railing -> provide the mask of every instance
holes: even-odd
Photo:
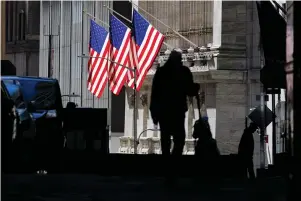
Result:
[[[161,154],[161,149],[160,138],[158,137],[142,137],[143,133],[147,131],[159,131],[159,129],[146,129],[140,133],[138,138],[136,142],[134,140],[134,138],[129,136],[123,136],[119,138],[120,140],[120,144],[119,151],[117,152],[124,154],[134,154],[133,150],[134,144],[135,142],[138,145],[138,154]],[[183,152],[184,155],[194,155],[195,141],[195,140],[191,138],[187,138]],[[173,146],[173,144],[172,143],[171,150]]]

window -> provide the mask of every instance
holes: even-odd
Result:
[[[10,99],[10,96],[3,81],[1,81],[1,96],[4,98]]]
[[[6,17],[5,21],[6,27],[6,40],[7,42],[11,42],[17,40],[25,40],[26,30],[26,21],[25,6],[24,2],[10,1],[6,1]]]
[[[26,22],[25,13],[23,9],[21,9],[19,13],[19,21],[18,19],[19,23],[18,38],[20,40],[25,40],[25,32]]]
[[[19,82],[14,80],[4,80],[3,82],[5,83],[6,87],[11,98],[14,102],[17,109],[18,108],[24,109],[26,107],[21,90]]]
[[[5,12],[6,18],[6,41],[9,42],[13,41],[13,25],[14,27],[13,18],[14,20],[13,15],[13,7],[15,2],[11,1],[6,1],[6,14]]]

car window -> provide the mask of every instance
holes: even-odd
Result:
[[[23,109],[27,107],[26,106],[21,89],[21,86],[19,82],[14,80],[5,80],[4,82],[7,90],[12,100],[13,100],[16,107],[17,108]]]
[[[57,96],[59,92],[59,87],[57,91],[57,89],[54,82],[43,81],[37,80],[20,80],[20,85],[22,86],[22,90],[23,96],[25,101],[28,102],[34,101],[34,106],[37,110],[41,110],[48,109],[46,110],[53,109],[57,109],[57,103],[58,99]]]
[[[10,96],[8,92],[4,83],[3,82],[2,80],[1,83],[1,95],[5,98],[10,99]]]
[[[11,112],[13,105],[11,104],[12,102],[11,103],[11,98],[6,88],[5,84],[1,81],[1,109],[2,107],[1,112],[1,114],[5,114],[6,115]]]
[[[28,79],[25,80],[5,80],[6,83],[8,83],[20,85],[23,100],[27,103],[31,102],[32,101],[34,102],[34,106],[37,110],[52,109],[61,109],[62,107],[62,103],[60,89],[58,82],[39,80],[34,79],[32,80]]]

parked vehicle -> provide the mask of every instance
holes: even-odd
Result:
[[[18,81],[4,80],[4,83],[10,96],[14,103],[18,117],[17,132],[16,136],[20,141],[24,138],[33,138],[35,135],[35,128],[33,116],[32,117],[30,109],[32,107],[28,106],[32,103],[26,103],[24,100],[23,95],[20,84]]]
[[[62,103],[61,94],[58,82],[56,79],[45,78],[31,77],[7,76],[2,76],[2,80],[6,83],[13,83],[18,85],[22,94],[25,103],[30,107],[32,115],[34,119],[38,119],[44,116],[48,119],[61,119]]]
[[[12,99],[3,81],[1,81],[1,128],[2,138],[4,137],[11,142],[15,139],[16,135],[18,120],[19,119],[17,114],[16,112],[16,108]]]
[[[17,121],[18,117],[16,111],[16,109],[14,103],[11,98],[3,81],[1,81],[1,148],[2,164],[2,169],[4,172],[8,172],[10,165],[10,159],[12,147],[13,142],[16,136],[17,126]]]
[[[39,164],[39,166],[49,166],[44,163],[51,163],[53,158],[58,156],[60,150],[63,146],[64,141],[62,123],[62,109],[63,109],[60,89],[58,81],[55,79],[46,78],[30,77],[8,76],[2,76],[2,80],[5,82],[17,82],[20,87],[25,103],[29,108],[30,113],[35,121],[35,128],[36,132],[35,141],[35,152],[36,160]],[[45,170],[45,167],[40,167],[41,169]]]

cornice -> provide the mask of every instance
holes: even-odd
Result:
[[[210,44],[207,48],[203,46],[203,47],[192,49],[194,48],[189,48],[188,50],[182,49],[178,49],[176,50],[182,53],[182,60],[185,66],[191,66],[190,68],[192,72],[205,72],[211,70],[215,70],[216,68],[214,60],[214,58],[218,56],[220,51],[216,48],[212,47],[211,46]],[[164,52],[160,52],[159,56],[156,59],[152,67],[148,72],[147,75],[154,75],[155,72],[157,68],[163,66],[164,64],[167,60],[170,54],[170,50],[168,50]]]

